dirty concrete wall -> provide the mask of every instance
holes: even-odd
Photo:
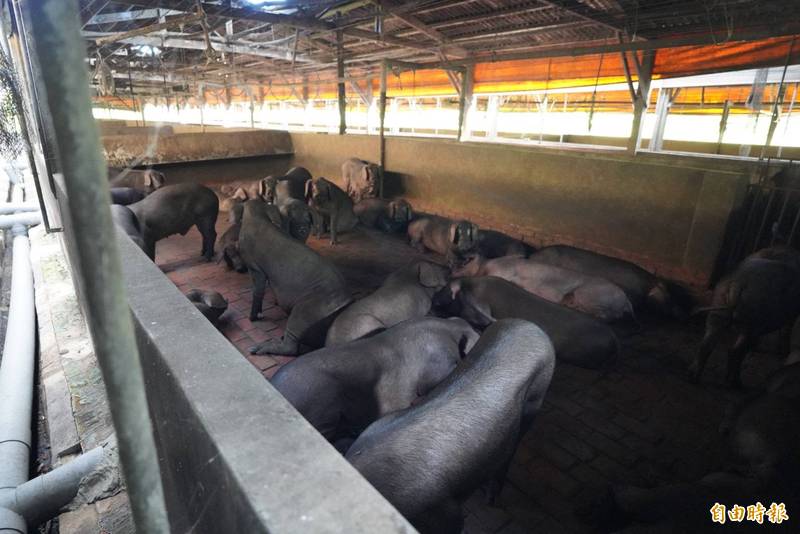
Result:
[[[629,155],[477,143],[458,143],[452,140],[392,137],[386,139],[387,194],[403,196],[420,210],[470,219],[483,226],[502,230],[536,245],[567,243],[628,259],[668,278],[700,286],[707,284],[721,247],[729,215],[742,199],[750,168],[739,163],[673,156]],[[294,164],[308,167],[315,176],[323,175],[340,180],[340,165],[346,158],[354,156],[373,161],[379,161],[379,139],[373,136],[291,133],[295,153]]]
[[[169,183],[177,183],[190,182],[212,184],[218,184],[233,181],[251,181],[261,179],[269,175],[278,175],[283,174],[291,168],[292,154],[273,156],[258,156],[243,158],[236,158],[154,165],[155,168],[164,173]]]
[[[174,129],[163,129],[159,130],[145,129],[144,133],[136,134],[129,133],[114,135],[102,135],[101,140],[106,160],[110,167],[122,167],[133,164],[137,165],[160,164],[194,161],[203,161],[257,156],[292,154],[293,150],[288,132],[267,130],[211,131],[205,132],[175,133]]]

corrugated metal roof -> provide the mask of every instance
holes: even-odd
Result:
[[[167,85],[167,70],[172,86],[191,85],[202,80],[212,83],[233,79],[250,81],[279,80],[284,76],[318,76],[321,71],[336,71],[337,30],[342,30],[344,58],[349,73],[356,75],[374,68],[383,57],[424,63],[442,60],[492,59],[513,51],[516,55],[546,47],[565,49],[603,43],[617,43],[618,33],[639,41],[655,41],[662,43],[697,35],[711,42],[725,42],[735,33],[757,33],[762,36],[790,34],[792,24],[800,24],[800,0],[723,0],[709,1],[687,0],[419,0],[374,2],[366,0],[331,1],[317,0],[284,2],[266,1],[258,7],[244,0],[202,2],[205,26],[196,20],[180,24],[181,19],[196,12],[195,0],[80,0],[90,59],[99,57],[118,75],[120,87],[128,83],[119,73],[130,69],[134,83],[145,93],[149,88],[159,92]],[[178,21],[167,30],[131,35],[122,34],[164,21]],[[120,39],[98,45],[96,39],[109,36]],[[159,47],[159,53],[152,55],[147,47]]]

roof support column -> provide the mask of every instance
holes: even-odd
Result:
[[[337,42],[337,77],[338,81],[337,85],[338,89],[339,130],[339,135],[344,135],[346,132],[346,93],[343,44],[343,33],[340,29],[336,34]]]
[[[726,99],[724,104],[719,127],[719,132],[717,146],[716,150],[716,154],[721,154],[722,145],[724,136],[726,131],[731,108],[731,100]]]
[[[638,88],[633,93],[633,97],[634,114],[631,135],[628,142],[628,152],[633,155],[639,150],[642,134],[642,123],[643,115],[647,108],[650,85],[651,81],[655,55],[656,51],[644,51],[640,66],[634,52],[634,61],[637,66],[638,74]],[[623,64],[628,82],[630,88],[632,88],[632,82],[628,66],[627,55],[623,52]]]
[[[768,133],[765,143],[762,148],[760,159],[765,157],[768,149],[772,142],[773,137],[778,124],[785,97],[785,90],[786,92],[785,82],[787,70],[793,53],[796,37],[792,39],[790,48],[787,54],[786,60],[778,89],[778,93],[774,101]]]
[[[656,108],[656,119],[655,123],[649,144],[649,151],[661,151],[663,148],[663,140],[667,118],[668,118],[669,110],[673,104],[680,90],[679,88],[660,88],[658,94],[658,98]]]
[[[470,64],[462,73],[462,79],[459,103],[459,114],[458,135],[457,140],[462,141],[462,135],[466,130],[466,124],[468,116],[468,107],[472,101],[474,74],[474,65]]]
[[[384,178],[386,162],[385,131],[384,132],[385,122],[386,105],[387,95],[387,74],[388,66],[385,60],[381,64],[380,89],[379,114],[380,155],[380,175],[379,198],[384,198]]]

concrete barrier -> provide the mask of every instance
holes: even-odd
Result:
[[[459,143],[452,140],[428,138],[390,137],[386,138],[387,194],[406,197],[416,209],[473,220],[476,224],[504,231],[537,246],[558,243],[570,244],[633,261],[665,277],[695,285],[704,285],[709,281],[722,246],[730,214],[741,202],[754,164],[688,156],[641,154],[633,157],[623,153],[481,143]],[[341,163],[350,156],[375,162],[379,161],[379,141],[376,136],[291,133],[295,154],[292,164],[305,166],[316,176],[326,176],[340,183]]]
[[[134,164],[144,165],[213,160],[248,157],[285,155],[293,153],[291,138],[287,132],[274,130],[218,131],[208,132],[178,133],[162,136],[157,134],[157,130],[150,129],[140,134],[103,135],[101,139],[107,164],[112,167],[122,167]]]
[[[402,516],[356,472],[235,349],[124,234],[118,234],[128,295],[144,369],[150,410],[155,429],[171,527],[174,532],[235,532],[283,534],[306,533],[415,533]]]

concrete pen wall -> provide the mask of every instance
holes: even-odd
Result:
[[[628,259],[666,277],[699,286],[708,282],[720,251],[731,212],[740,204],[753,166],[739,162],[668,155],[641,154],[633,157],[623,153],[567,150],[538,147],[477,143],[459,143],[449,139],[390,137],[386,139],[387,195],[406,197],[416,209],[456,217],[467,218],[483,226],[501,230],[535,245],[567,243]],[[380,142],[376,136],[290,133],[295,153],[293,164],[307,167],[316,176],[322,175],[340,181],[341,163],[350,156],[378,162]]]
[[[121,232],[117,233],[126,286],[144,370],[151,417],[154,424],[171,527],[173,532],[322,533],[412,533],[416,530],[333,449],[236,349],[213,327],[146,256]]]
[[[387,196],[405,196],[418,210],[470,219],[482,226],[501,230],[537,246],[563,242],[633,261],[667,278],[703,287],[712,279],[731,215],[742,202],[747,184],[759,170],[756,162],[685,155],[641,153],[633,157],[622,151],[544,147],[472,142],[462,143],[440,138],[386,137]],[[136,134],[132,127],[126,135],[103,136],[106,154],[118,154],[117,164],[132,163],[143,153],[174,181],[220,182],[235,179],[257,179],[302,164],[315,175],[340,180],[341,163],[350,156],[378,162],[380,139],[376,136],[264,131],[219,131],[205,133],[174,133],[162,136],[154,146],[148,134]]]

